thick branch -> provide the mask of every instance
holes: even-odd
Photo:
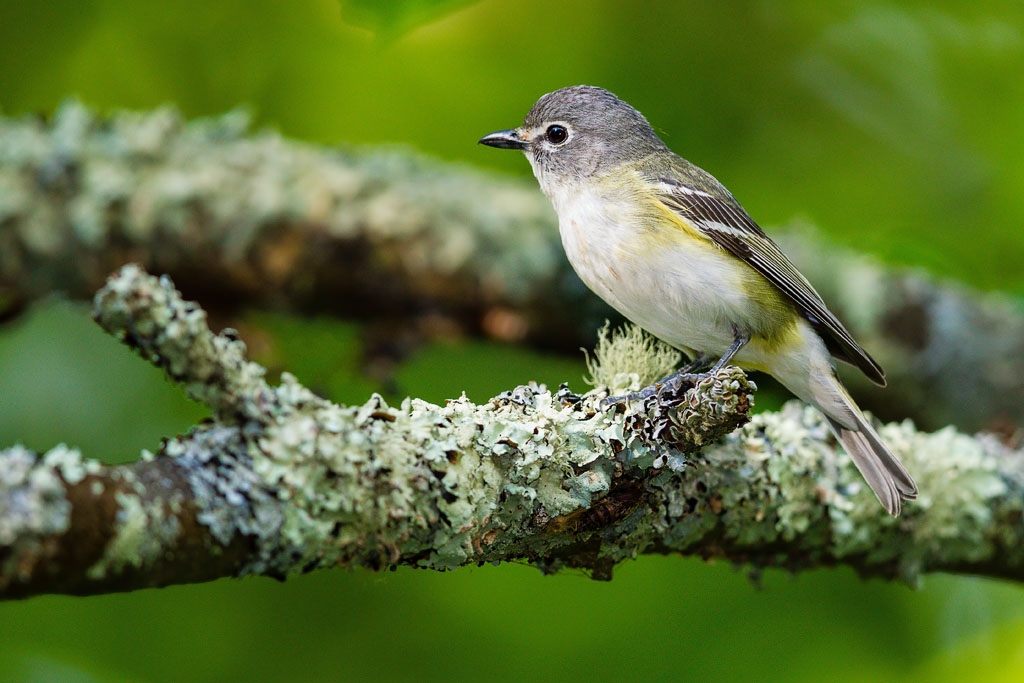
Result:
[[[52,121],[0,119],[0,318],[13,315],[28,302],[55,289],[89,297],[107,274],[129,260],[174,277],[181,288],[217,310],[241,304],[401,319],[402,330],[452,328],[435,322],[438,314],[466,330],[573,352],[592,343],[593,330],[610,312],[579,283],[561,254],[552,211],[535,186],[396,152],[337,152],[288,141],[271,132],[248,133],[246,117],[238,113],[184,124],[173,110],[162,109],[146,114],[120,113],[104,121],[77,103],[64,105]],[[1024,425],[1024,319],[1018,303],[940,283],[918,273],[892,272],[872,261],[819,242],[812,234],[791,232],[780,240],[840,316],[888,370],[890,386],[883,394],[855,385],[863,402],[893,416],[912,415],[920,424],[934,427],[954,423],[968,429]]]
[[[122,467],[102,467],[63,447],[39,457],[17,446],[0,452],[0,596],[12,598],[51,592],[87,594],[251,574],[281,576],[337,565],[398,566],[450,569],[471,563],[526,559],[547,572],[572,565],[606,579],[617,561],[646,552],[680,552],[797,568],[844,563],[870,574],[914,580],[921,572],[947,570],[1023,579],[1024,556],[1021,517],[1024,488],[1024,452],[1010,451],[992,438],[963,436],[949,429],[928,436],[907,424],[884,427],[881,432],[920,482],[922,495],[897,521],[886,516],[814,411],[794,403],[780,413],[758,415],[745,426],[752,387],[735,367],[699,382],[680,396],[663,396],[616,414],[594,411],[598,393],[580,397],[564,388],[520,387],[478,407],[464,398],[439,406],[413,399],[393,408],[377,397],[360,407],[342,407],[317,398],[287,374],[278,388],[267,387],[260,368],[244,359],[244,346],[229,333],[212,335],[199,308],[181,299],[169,282],[128,266],[96,296],[96,317],[103,326],[158,364],[213,410],[216,420],[166,444],[154,458]]]

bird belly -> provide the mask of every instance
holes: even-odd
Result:
[[[650,230],[641,226],[651,225],[651,217],[614,215],[613,203],[581,200],[559,210],[561,239],[570,263],[586,285],[627,318],[659,338],[691,354],[721,355],[729,348],[738,332],[750,335],[751,341],[735,358],[739,364],[755,369],[765,369],[795,317],[791,305],[755,270],[706,239],[692,237],[671,225]]]

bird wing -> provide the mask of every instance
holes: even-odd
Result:
[[[658,200],[719,247],[725,249],[752,267],[793,301],[801,314],[823,338],[829,351],[836,357],[861,369],[869,379],[882,386],[886,384],[883,369],[867,352],[862,349],[836,317],[829,311],[821,297],[792,263],[734,199],[729,195],[724,199],[676,179],[658,178],[659,187]]]

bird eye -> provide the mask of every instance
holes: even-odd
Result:
[[[546,140],[552,144],[557,145],[564,143],[568,137],[568,131],[564,126],[558,125],[552,125],[547,128],[545,135]]]

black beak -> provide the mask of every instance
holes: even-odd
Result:
[[[481,144],[497,148],[508,149],[524,150],[528,144],[520,137],[515,129],[510,129],[489,134],[480,139],[478,144]]]

